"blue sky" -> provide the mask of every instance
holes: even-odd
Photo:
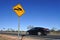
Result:
[[[18,28],[18,17],[14,11],[13,10],[13,6],[17,5],[19,2],[21,4],[25,11],[24,16],[23,14],[20,18],[20,30],[27,30],[27,26],[32,25],[36,27],[45,27],[50,29],[54,27],[57,29],[60,29],[60,0],[0,0],[0,29],[6,28],[5,29],[11,28],[15,30],[19,29]]]

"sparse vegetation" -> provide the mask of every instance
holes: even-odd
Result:
[[[0,40],[7,40],[7,38],[3,38],[5,37],[0,36]]]

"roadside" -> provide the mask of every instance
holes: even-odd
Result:
[[[17,36],[13,36],[2,34],[0,34],[0,40],[18,40],[18,37]],[[32,40],[34,39],[32,39],[28,37],[29,38],[23,37],[24,38],[20,37],[20,40]],[[21,39],[21,38],[22,38],[23,39]]]
[[[17,40],[17,36],[12,36],[8,35],[0,34],[0,40]]]
[[[2,34],[0,34],[0,40],[18,40],[18,37],[17,36],[13,36]],[[21,39],[21,38],[20,36],[20,40],[40,40],[41,39],[41,40],[45,40],[43,38],[38,38],[40,39],[30,37],[24,37]]]
[[[40,36],[30,35],[32,36],[27,36],[21,37],[21,35],[19,39],[21,40],[60,40],[60,36],[54,35],[56,36],[52,35],[44,36]],[[0,40],[18,40],[18,37],[16,36],[4,34],[0,34]],[[57,38],[58,39],[56,39],[56,38]]]

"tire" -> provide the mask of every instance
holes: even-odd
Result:
[[[47,36],[47,33],[41,33],[41,36]]]
[[[41,35],[41,32],[37,32],[37,35]]]

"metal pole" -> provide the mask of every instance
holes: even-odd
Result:
[[[20,28],[20,17],[18,15],[18,40],[19,40]]]

